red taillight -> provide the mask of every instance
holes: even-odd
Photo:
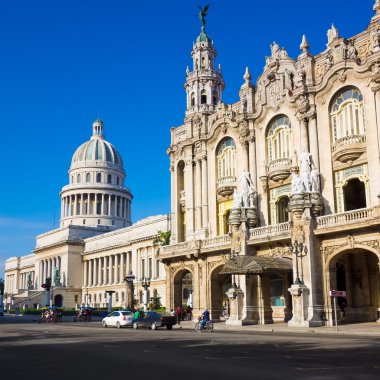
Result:
[[[126,317],[124,315],[122,319],[125,320],[126,320]]]

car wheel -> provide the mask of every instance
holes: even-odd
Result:
[[[133,328],[136,329],[138,329],[139,326],[138,326],[137,322],[134,322],[133,324]]]
[[[166,325],[167,330],[171,330],[172,329],[172,325]]]
[[[106,328],[107,326],[106,321],[102,321],[102,326]]]
[[[156,330],[157,328],[157,327],[156,323],[152,323],[151,326],[151,330]]]
[[[116,325],[117,328],[121,328],[120,322],[117,322]]]

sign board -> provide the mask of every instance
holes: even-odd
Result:
[[[346,291],[331,290],[330,292],[330,296],[335,297],[346,297]]]

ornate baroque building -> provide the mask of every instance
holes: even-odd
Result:
[[[184,123],[171,130],[171,144],[169,148],[171,179],[171,228],[167,216],[156,216],[130,226],[131,192],[123,186],[125,173],[120,155],[103,137],[103,123],[95,121],[93,137],[75,152],[69,173],[70,184],[61,191],[62,204],[61,227],[38,237],[33,255],[7,260],[5,276],[8,301],[21,303],[41,292],[41,285],[46,275],[52,275],[52,268],[58,268],[56,289],[66,306],[84,302],[90,295],[92,304],[104,306],[104,292],[109,289],[118,291],[117,306],[125,303],[123,277],[131,271],[139,278],[148,273],[154,280],[152,285],[168,309],[191,302],[196,316],[205,307],[211,308],[212,319],[223,318],[230,324],[271,323],[275,320],[288,321],[290,326],[316,326],[333,321],[331,290],[346,291],[346,321],[373,321],[378,319],[380,310],[380,214],[379,202],[380,186],[380,1],[375,0],[374,14],[366,30],[349,38],[342,37],[333,24],[327,33],[326,50],[313,56],[307,40],[303,35],[297,59],[288,56],[286,49],[273,42],[262,73],[254,84],[247,67],[237,103],[223,103],[224,82],[221,67],[215,64],[217,52],[205,28],[205,10],[201,11],[202,29],[193,46],[191,67],[186,70],[186,109]],[[166,231],[169,227],[172,231],[171,244],[161,248],[158,256],[153,244],[158,230]],[[140,292],[137,281],[136,298]]]
[[[274,42],[262,73],[254,85],[247,67],[239,94],[239,101],[228,105],[221,100],[224,84],[220,67],[215,66],[216,50],[204,27],[193,46],[191,69],[187,69],[185,86],[187,102],[184,124],[171,130],[170,162],[172,197],[172,245],[164,247],[161,257],[166,266],[167,305],[174,306],[182,302],[184,288],[192,288],[195,313],[206,307],[211,308],[213,319],[228,313],[230,324],[271,323],[275,319],[289,321],[289,326],[316,326],[332,319],[332,299],[329,294],[330,290],[347,291],[347,321],[375,321],[380,311],[379,274],[380,240],[379,232],[380,150],[379,127],[380,39],[380,3],[376,0],[374,7],[375,13],[366,30],[350,38],[342,37],[333,25],[328,31],[326,49],[315,56],[310,52],[307,38],[303,36],[297,60],[289,57],[286,50]]]

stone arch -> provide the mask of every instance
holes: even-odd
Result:
[[[54,296],[54,306],[58,307],[62,307],[63,305],[63,296],[60,294],[58,294]]]
[[[380,261],[380,254],[377,242],[370,243],[372,246],[364,244],[355,243],[353,238],[349,238],[347,243],[333,251],[326,260],[325,271],[325,296],[327,307],[326,313],[330,324],[333,324],[333,303],[329,294],[330,290],[339,290],[346,291],[347,296],[346,300],[342,299],[338,299],[338,318],[343,319],[348,322],[370,322],[376,320],[380,309],[380,293],[379,289],[380,281],[379,269]],[[342,307],[343,300],[347,304],[346,308]]]
[[[173,284],[174,308],[181,307],[181,308],[191,302],[193,303],[194,277],[193,272],[188,268],[184,267],[178,269],[173,276]],[[184,295],[188,297],[184,299]]]
[[[228,298],[225,294],[228,290],[232,286],[231,275],[224,274],[220,274],[220,272],[223,267],[224,263],[220,262],[210,262],[209,265],[214,265],[216,266],[209,271],[209,281],[210,306],[211,318],[215,320],[227,317],[229,309],[229,302]]]

